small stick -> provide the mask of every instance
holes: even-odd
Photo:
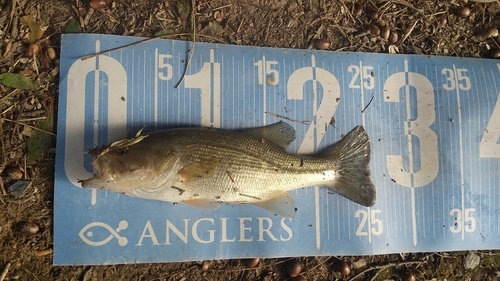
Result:
[[[383,265],[381,265],[370,267],[364,270],[355,276],[348,280],[351,281],[358,278],[359,277],[369,271],[379,269],[384,269],[389,267],[413,264],[416,264],[423,263],[423,261],[407,261],[409,262],[395,263],[390,263]]]
[[[370,100],[368,104],[365,106],[361,112],[362,113],[364,113],[367,108],[369,107],[372,102],[374,98],[374,96],[372,95]]]
[[[3,180],[0,176],[0,188],[3,196],[4,194],[4,196],[7,195],[7,193],[4,186]]]
[[[106,54],[126,48],[145,43],[155,40],[160,39],[162,39],[175,36],[181,36],[192,35],[192,33],[172,33],[174,34],[169,34],[156,37],[149,38],[139,41],[125,45],[100,52],[80,58],[81,61],[86,60],[97,56]],[[204,37],[221,43],[226,44],[226,42],[211,36],[200,34],[195,35],[199,37]]]
[[[55,136],[57,135],[53,133],[36,127],[34,126],[29,125],[18,121],[4,118],[0,118],[0,120],[6,121],[18,124],[20,125],[29,127],[33,129],[38,130],[45,133]]]
[[[407,39],[414,29],[416,25],[420,20],[417,20],[410,29],[403,37],[400,41],[399,43],[402,43]]]
[[[301,124],[309,125],[310,121],[302,121],[294,119],[281,115],[270,112],[265,112],[266,114],[276,117],[280,118],[294,122],[303,123]]]
[[[12,95],[13,95],[19,92],[21,90],[19,89],[15,89],[9,93],[1,98],[0,99],[0,103],[4,101],[6,99]]]
[[[0,281],[3,281],[5,278],[11,266],[11,265],[10,261],[5,267],[0,276]]]
[[[187,61],[186,66],[180,80],[175,86],[176,89],[179,88],[185,78],[186,75],[190,65],[194,52],[196,40],[196,14],[195,9],[197,9],[197,6],[195,6],[195,0],[191,0],[191,9],[192,7],[191,16],[191,25],[193,33],[192,34],[192,47],[190,51],[189,57]]]
[[[274,263],[266,265],[263,265],[251,268],[233,269],[208,269],[207,271],[226,272],[236,272],[240,271],[253,270],[260,269],[268,267],[272,267],[272,266],[280,264],[285,263],[295,258],[288,258],[288,259]]]
[[[235,182],[230,172],[228,171],[226,171],[226,172],[228,176],[234,184],[234,182]]]
[[[45,249],[43,250],[37,250],[35,253],[36,256],[39,257],[48,255],[52,253],[54,251],[51,249]]]

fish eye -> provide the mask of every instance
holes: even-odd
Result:
[[[116,149],[115,152],[119,155],[125,155],[127,151],[123,148],[119,148],[121,149]]]

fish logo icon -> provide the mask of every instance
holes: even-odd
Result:
[[[113,238],[117,238],[119,246],[126,246],[128,242],[127,238],[120,235],[119,234],[120,231],[126,229],[128,226],[128,221],[123,220],[118,223],[118,228],[114,229],[106,223],[100,222],[93,222],[83,227],[79,233],[80,238],[87,244],[93,246],[101,246],[106,244],[112,240]],[[91,230],[89,230],[93,228],[103,228],[109,231],[110,235],[104,239],[100,241],[93,241],[90,239],[94,236],[94,232]]]

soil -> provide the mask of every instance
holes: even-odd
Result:
[[[303,264],[301,280],[498,280],[500,273],[500,251],[433,253],[405,253],[389,255],[326,257],[298,257],[286,259],[264,259],[255,267],[248,267],[248,260],[222,260],[201,262],[99,266],[53,266],[51,250],[53,243],[53,197],[55,138],[49,134],[47,146],[37,148],[41,153],[39,159],[32,160],[30,139],[40,138],[40,129],[57,134],[51,121],[52,108],[57,114],[58,82],[58,64],[57,53],[60,47],[60,34],[80,28],[81,32],[153,37],[157,32],[189,34],[172,38],[191,41],[192,28],[196,29],[197,41],[229,44],[302,49],[316,48],[317,39],[327,39],[327,50],[339,51],[437,55],[462,57],[499,58],[499,38],[484,38],[488,27],[500,28],[500,1],[425,0],[351,1],[308,0],[274,1],[245,0],[205,1],[178,0],[92,1],[96,5],[108,2],[102,9],[91,9],[89,0],[0,0],[0,73],[17,73],[35,80],[39,86],[38,90],[18,89],[0,84],[0,140],[1,144],[0,215],[0,272],[0,280],[263,280],[292,280],[287,271],[287,265],[295,258]],[[30,181],[32,185],[19,197],[13,196],[8,187],[20,180]],[[473,269],[465,269],[464,261],[472,256],[479,256],[480,264]],[[348,275],[341,275],[342,261],[346,261],[353,267]],[[39,45],[40,55],[33,57],[33,49],[27,52],[30,42]],[[377,35],[376,28],[389,25],[390,33]],[[26,21],[25,16],[31,16],[32,22]],[[36,226],[23,224],[32,221]]]

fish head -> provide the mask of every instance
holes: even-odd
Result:
[[[151,181],[152,182],[156,179],[152,154],[129,147],[111,149],[104,147],[99,147],[89,150],[94,159],[92,165],[97,173],[94,177],[80,181],[83,188],[100,189],[105,189],[110,191],[128,194],[135,188]]]

